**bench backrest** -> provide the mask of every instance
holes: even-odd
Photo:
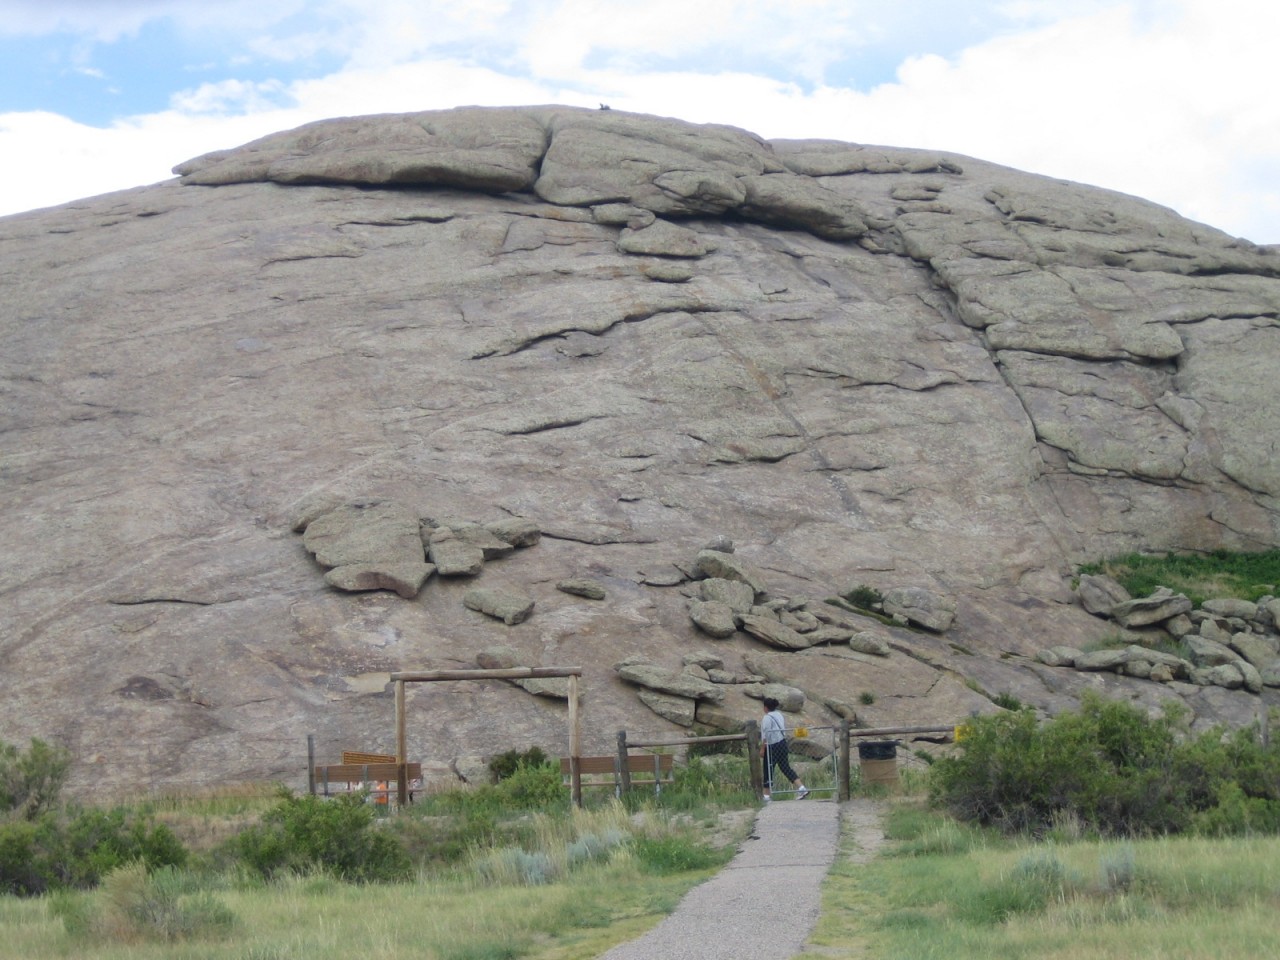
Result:
[[[629,754],[627,758],[627,771],[633,773],[655,773],[670,774],[673,768],[674,756],[669,754],[655,754],[651,755]],[[617,767],[618,759],[615,755],[601,757],[580,757],[578,769],[581,774],[614,774]],[[560,758],[561,773],[565,775],[571,773],[570,758]]]
[[[342,764],[396,763],[397,757],[393,754],[375,753],[356,751],[343,751]]]
[[[341,782],[352,783],[379,782],[383,781],[390,782],[398,781],[399,764],[393,763],[380,762],[364,764],[343,764],[320,766],[316,768],[316,781],[330,783]],[[407,777],[411,780],[421,778],[422,772],[421,763],[407,763],[406,768]]]

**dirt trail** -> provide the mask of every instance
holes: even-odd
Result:
[[[883,842],[878,806],[871,800],[853,800],[842,806],[831,800],[771,802],[760,811],[751,834],[733,860],[714,877],[689,892],[673,912],[650,931],[601,955],[600,960],[776,960],[800,953],[819,916],[821,885],[838,852],[841,817],[851,824],[856,847],[851,853],[856,862],[870,860]]]

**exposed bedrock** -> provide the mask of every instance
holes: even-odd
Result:
[[[852,713],[865,724],[952,722],[1006,694],[1051,713],[1096,688],[1152,706],[1178,697],[1201,723],[1247,723],[1278,691],[1176,683],[1045,665],[1035,655],[1055,644],[1080,650],[1112,628],[1079,605],[1070,585],[1077,563],[1131,550],[1263,549],[1280,544],[1280,256],[1140,199],[933,151],[819,141],[765,141],[747,130],[551,105],[328,120],[181,163],[169,182],[0,219],[0,483],[8,504],[0,572],[0,726],[10,742],[38,735],[73,749],[72,789],[97,796],[148,787],[272,779],[304,785],[308,734],[321,760],[395,748],[391,671],[464,668],[499,644],[521,665],[580,666],[585,751],[609,753],[618,729],[657,735],[703,720],[725,729],[760,712],[742,683],[702,680],[721,700],[640,688],[613,669],[632,657],[684,691],[683,655],[711,647],[719,679],[750,676],[804,691],[800,720],[818,729]],[[453,770],[507,749],[568,750],[565,701],[497,680],[415,685],[408,692],[411,759]],[[859,584],[909,602],[877,621],[825,603]]]

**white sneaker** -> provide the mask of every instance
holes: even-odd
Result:
[[[802,800],[806,798],[809,794],[809,790],[805,787],[801,786],[797,794],[797,799]]]
[[[766,795],[763,799],[765,803],[767,803],[771,802],[771,796]]]

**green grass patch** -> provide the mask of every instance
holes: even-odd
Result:
[[[1219,551],[1203,554],[1176,554],[1152,555],[1135,553],[1081,566],[1079,572],[1087,574],[1104,574],[1112,577],[1135,597],[1149,596],[1159,585],[1183,593],[1198,606],[1206,599],[1232,597],[1254,601],[1275,590],[1280,581],[1280,549],[1253,553]]]
[[[1176,957],[1180,960],[1228,960],[1280,955],[1280,926],[1273,921],[1280,898],[1280,836],[1212,840],[1198,836],[1124,841],[1038,842],[965,828],[939,812],[909,801],[889,809],[884,824],[890,841],[870,863],[855,862],[851,845],[832,870],[824,887],[822,914],[805,957],[862,956],[901,960],[985,960],[996,957],[1048,960],[1126,960],[1133,957]],[[928,843],[929,838],[964,836],[966,842]]]

